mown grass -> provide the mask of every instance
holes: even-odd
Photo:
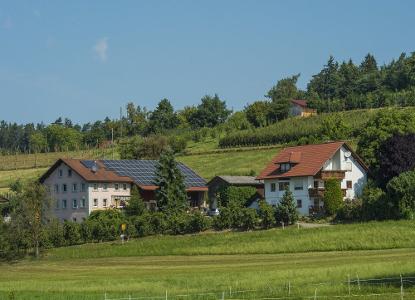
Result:
[[[40,260],[26,260],[12,264],[0,264],[0,299],[6,299],[11,290],[16,299],[103,299],[106,292],[108,298],[133,297],[165,297],[166,291],[169,299],[221,299],[225,292],[225,299],[257,299],[263,297],[279,297],[288,296],[288,282],[290,286],[292,300],[307,296],[312,297],[317,289],[319,296],[344,295],[346,300],[348,294],[347,275],[353,280],[359,279],[407,276],[415,276],[415,221],[391,222],[345,225],[299,230],[295,228],[239,233],[234,232],[183,236],[150,237],[129,242],[123,245],[116,243],[93,244],[49,250]],[[391,285],[361,283],[360,289],[355,281],[351,286],[351,294],[384,293],[400,293],[399,279]],[[406,299],[411,299],[409,295],[415,292],[410,283],[405,284]],[[375,299],[399,299],[399,295],[384,295]],[[185,298],[179,294],[192,294]],[[369,296],[356,299],[373,299]]]
[[[280,149],[264,149],[262,150],[258,150],[235,152],[229,152],[209,154],[205,154],[182,156],[177,157],[177,160],[184,163],[204,178],[208,180],[212,178],[216,175],[241,175],[258,174],[274,156],[278,153]]]
[[[10,185],[12,183],[19,179],[25,180],[34,179],[39,177],[48,169],[46,168],[37,168],[35,169],[26,169],[18,170],[0,171],[0,188],[5,189],[7,189]]]

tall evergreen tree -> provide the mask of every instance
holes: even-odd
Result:
[[[286,224],[292,224],[297,221],[299,217],[294,197],[292,193],[289,189],[290,188],[286,188],[284,195],[280,202],[277,206],[275,211],[276,221],[279,222],[283,222]]]
[[[335,61],[333,56],[330,56],[328,62],[324,67],[318,74],[314,75],[308,85],[308,90],[313,91],[317,93],[321,99],[334,99],[337,95],[337,91],[339,84],[338,63]]]
[[[159,187],[156,191],[156,198],[159,208],[163,211],[169,213],[174,213],[182,211],[186,209],[188,205],[186,190],[185,189],[184,178],[176,162],[172,151],[168,150],[161,155],[157,169],[156,177],[156,185]]]
[[[135,184],[131,190],[131,196],[125,209],[125,212],[127,216],[139,216],[143,214],[145,212],[146,208],[142,198],[136,185]]]

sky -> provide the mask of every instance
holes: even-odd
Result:
[[[301,73],[297,86],[305,88],[312,75],[318,73],[331,54],[339,61],[351,59],[359,63],[368,52],[374,54],[380,64],[388,63],[403,52],[410,53],[415,51],[415,1],[340,1],[328,0],[281,1],[215,0],[115,1],[35,1],[8,1],[0,0],[0,120],[19,123],[38,122],[50,123],[60,116],[69,118],[78,123],[119,117],[120,109],[130,101],[153,110],[161,99],[168,98],[176,109],[198,104],[203,96],[217,93],[233,110],[240,110],[248,103],[263,99],[267,91],[281,78]]]

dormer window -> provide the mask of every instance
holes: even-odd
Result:
[[[281,163],[280,166],[280,171],[283,173],[289,171],[291,168],[291,164],[289,163]]]

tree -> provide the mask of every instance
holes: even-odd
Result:
[[[299,217],[298,212],[296,206],[295,200],[292,193],[289,189],[290,188],[286,188],[285,192],[282,199],[281,200],[276,207],[275,214],[275,218],[277,222],[277,223],[282,222],[286,224],[292,224],[297,221]]]
[[[168,213],[177,213],[185,210],[188,206],[187,196],[184,182],[184,178],[176,162],[172,151],[164,151],[160,158],[156,173],[156,185],[159,187],[156,191],[156,197],[157,203],[161,210]]]
[[[125,212],[127,216],[139,216],[143,214],[146,210],[146,207],[136,185],[134,185],[131,191],[131,196],[125,209]]]
[[[261,200],[260,202],[259,200],[259,215],[261,222],[262,229],[263,228],[270,228],[274,226],[275,224],[275,218],[274,214],[275,214],[273,207],[266,202],[265,200]]]
[[[377,90],[380,86],[380,76],[376,60],[372,54],[367,54],[359,67],[359,72],[358,89],[360,93],[365,94]]]
[[[217,125],[224,123],[230,114],[232,110],[228,110],[226,106],[226,102],[221,100],[216,93],[213,97],[208,95],[204,96],[201,100],[202,102],[197,106],[197,110],[189,116],[189,122],[193,128],[210,127],[214,127]]]
[[[335,215],[341,206],[343,202],[343,197],[341,188],[340,183],[340,181],[336,179],[327,179],[325,182],[325,187],[324,196],[323,198],[325,210],[328,215]]]
[[[144,130],[147,125],[147,121],[148,113],[146,109],[147,108],[142,108],[138,105],[136,108],[134,104],[135,103],[129,102],[126,107],[127,115],[128,126],[127,127],[127,132],[129,136],[137,134],[143,134]]]
[[[380,111],[368,121],[364,129],[360,134],[357,149],[358,153],[373,171],[373,173],[377,174],[379,167],[379,163],[377,155],[381,143],[390,137],[395,134],[415,133],[415,116],[412,112],[393,110],[389,109],[385,109]]]
[[[17,192],[16,197],[15,206],[12,210],[11,219],[11,230],[15,232],[16,236],[25,237],[28,239],[28,244],[34,249],[36,258],[37,256],[38,258],[40,249],[43,230],[46,228],[46,225],[49,220],[50,200],[48,197],[44,186],[38,182],[34,181],[35,182],[29,182],[23,186],[21,190]]]
[[[29,143],[31,151],[35,152],[36,153],[41,152],[41,151],[46,149],[47,147],[47,141],[45,137],[41,132],[37,131],[38,132],[34,132],[30,137]]]
[[[415,133],[405,135],[395,134],[383,142],[380,146],[377,155],[377,159],[379,162],[379,169],[377,173],[377,177],[382,187],[385,187],[388,182],[393,178],[404,172],[414,170],[415,168]]]
[[[162,99],[158,104],[157,108],[153,111],[150,115],[147,131],[147,133],[155,133],[153,134],[163,133],[167,130],[175,128],[179,125],[179,120],[175,112],[173,107],[168,99]]]
[[[308,91],[313,91],[317,93],[321,99],[327,100],[329,99],[333,99],[337,96],[337,92],[339,84],[338,63],[335,61],[333,56],[330,56],[327,63],[321,71],[317,74],[313,76],[307,87]]]
[[[395,217],[402,218],[413,219],[415,211],[415,171],[409,171],[400,174],[400,175],[390,180],[386,187],[387,191],[387,196],[391,201],[393,205],[392,209],[395,213]]]
[[[263,127],[267,125],[268,123],[268,118],[270,113],[271,105],[269,102],[263,101],[256,101],[245,108],[246,117],[251,124],[256,127]]]
[[[350,129],[344,122],[342,118],[338,117],[330,116],[325,117],[323,120],[320,128],[321,134],[324,140],[340,140],[345,139],[349,136],[350,130]]]
[[[282,120],[288,117],[290,105],[290,100],[295,99],[298,94],[298,90],[296,84],[300,74],[279,80],[276,85],[269,90],[266,96],[271,99],[271,103],[270,107],[269,116],[273,122]]]

